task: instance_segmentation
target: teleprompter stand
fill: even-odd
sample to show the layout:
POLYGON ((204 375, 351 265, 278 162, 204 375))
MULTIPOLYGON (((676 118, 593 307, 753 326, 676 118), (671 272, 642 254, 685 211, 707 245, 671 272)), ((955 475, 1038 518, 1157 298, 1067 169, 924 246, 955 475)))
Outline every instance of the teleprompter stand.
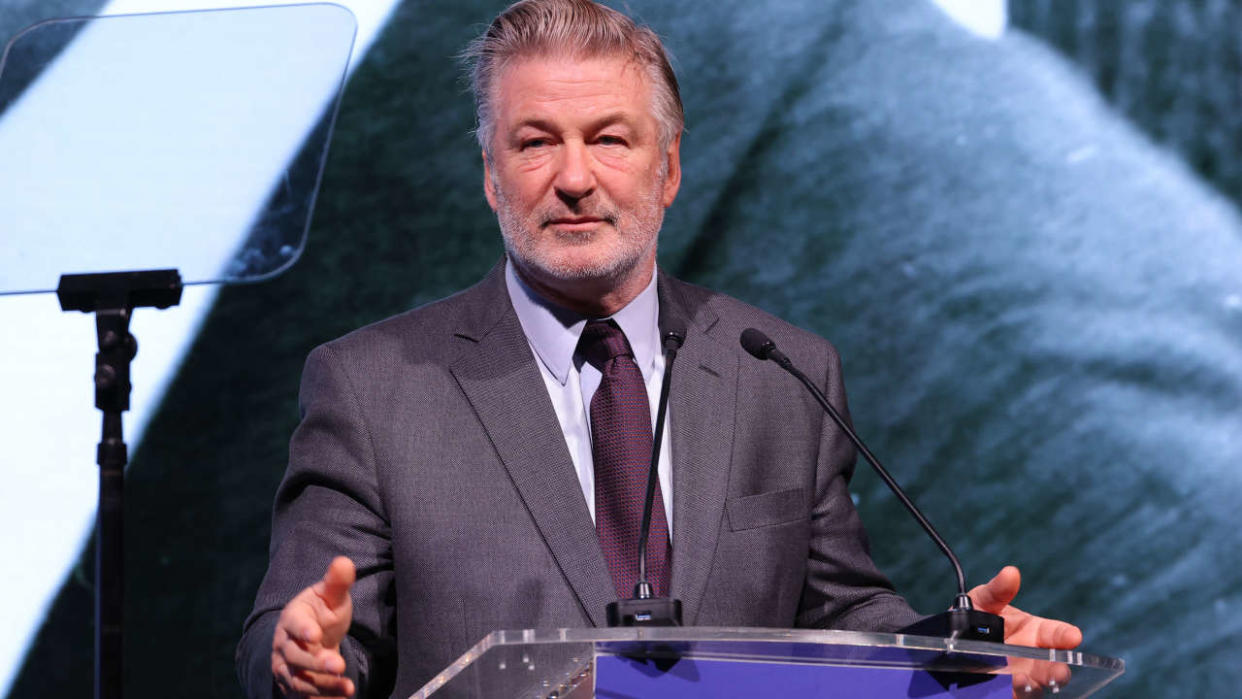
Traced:
POLYGON ((0 111, 5 117, 6 150, 0 166, 0 296, 57 292, 62 309, 95 314, 98 346, 94 378, 96 407, 103 412, 102 437, 98 445, 99 487, 96 542, 96 698, 120 699, 123 689, 123 478, 128 459, 121 415, 130 408, 131 364, 138 348, 129 326, 134 308, 178 306, 184 285, 256 282, 271 279, 293 266, 304 248, 357 30, 355 15, 338 3, 305 1, 290 5, 56 18, 41 21, 0 42, 0 111))
POLYGON ((95 596, 96 655, 95 660, 95 696, 99 699, 121 699, 123 688, 123 483, 128 449, 123 437, 122 413, 130 408, 130 366, 137 352, 137 341, 128 329, 134 308, 142 307, 167 308, 179 304, 182 292, 182 281, 177 269, 149 271, 61 275, 57 293, 62 310, 95 313, 98 345, 95 366, 95 405, 103 414, 101 439, 97 451, 99 482, 96 543, 95 596))

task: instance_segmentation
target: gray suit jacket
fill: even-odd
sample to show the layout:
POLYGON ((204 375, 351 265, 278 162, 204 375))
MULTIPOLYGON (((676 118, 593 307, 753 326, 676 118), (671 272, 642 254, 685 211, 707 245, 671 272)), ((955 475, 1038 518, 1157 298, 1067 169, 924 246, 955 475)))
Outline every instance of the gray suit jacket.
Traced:
MULTIPOLYGON (((360 574, 353 592, 354 624, 342 650, 362 696, 409 695, 492 629, 603 626, 605 605, 617 598, 554 410, 511 304, 499 264, 481 283, 457 295, 375 324, 314 349, 308 358, 301 387, 302 421, 292 438, 288 470, 277 494, 268 569, 238 650, 238 673, 250 696, 271 696, 270 650, 278 610, 296 593, 319 578, 334 555, 350 555, 360 574)), ((797 383, 773 364, 748 357, 737 343, 742 328, 762 328, 810 376, 821 376, 828 398, 844 412, 845 398, 836 352, 826 341, 734 299, 660 275, 661 325, 683 324, 688 335, 676 361, 670 396, 674 493, 672 595, 682 600, 686 624, 719 626, 808 627, 891 630, 918 619, 871 562, 863 528, 846 489, 855 457, 852 446, 797 383)))

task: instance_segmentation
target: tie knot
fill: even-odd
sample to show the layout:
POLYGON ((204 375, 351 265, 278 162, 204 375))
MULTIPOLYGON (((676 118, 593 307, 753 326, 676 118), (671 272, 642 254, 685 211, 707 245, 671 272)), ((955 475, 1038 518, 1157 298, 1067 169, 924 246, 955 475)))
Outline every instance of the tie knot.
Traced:
POLYGON ((590 321, 586 325, 581 335, 578 346, 579 350, 590 364, 603 373, 605 363, 619 356, 634 356, 623 331, 612 321, 590 321))

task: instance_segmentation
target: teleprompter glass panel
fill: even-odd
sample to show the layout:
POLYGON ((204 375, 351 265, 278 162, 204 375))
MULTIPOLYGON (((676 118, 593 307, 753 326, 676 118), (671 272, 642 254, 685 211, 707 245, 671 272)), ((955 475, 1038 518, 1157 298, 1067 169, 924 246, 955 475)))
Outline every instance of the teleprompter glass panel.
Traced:
POLYGON ((276 275, 295 262, 304 244, 356 28, 353 14, 337 4, 312 4, 51 20, 34 25, 10 39, 0 60, 0 234, 0 294, 54 291, 61 274, 176 268, 186 283, 253 281, 276 275))

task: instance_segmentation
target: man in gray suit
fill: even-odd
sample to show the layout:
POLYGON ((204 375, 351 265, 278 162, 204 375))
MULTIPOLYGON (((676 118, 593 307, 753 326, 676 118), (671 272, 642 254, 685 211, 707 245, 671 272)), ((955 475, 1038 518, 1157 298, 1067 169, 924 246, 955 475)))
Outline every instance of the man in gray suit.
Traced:
MULTIPOLYGON (((606 319, 653 416, 662 381, 661 331, 677 328, 686 338, 673 374, 666 440, 659 461, 662 529, 653 548, 671 553, 664 591, 682 600, 686 624, 895 630, 919 618, 875 568, 847 488, 855 454, 848 442, 790 377, 743 354, 736 339, 746 326, 764 329, 809 375, 821 377, 829 399, 843 412, 846 408, 838 357, 828 342, 731 298, 666 277, 655 266, 662 215, 679 191, 682 110, 675 77, 657 37, 622 15, 585 0, 526 0, 504 11, 472 49, 486 196, 498 219, 508 256, 485 280, 460 294, 349 334, 310 353, 301 388, 303 419, 292 440, 288 471, 277 495, 270 564, 238 650, 239 674, 250 695, 407 696, 491 629, 603 625, 605 604, 629 594, 602 533, 613 506, 599 470, 602 456, 595 403, 611 372, 587 360, 580 342, 589 321, 606 319)), ((1009 642, 1072 648, 1082 639, 1078 629, 1008 607, 1018 588, 1017 570, 1010 568, 971 593, 978 607, 1005 615, 1009 642)))

